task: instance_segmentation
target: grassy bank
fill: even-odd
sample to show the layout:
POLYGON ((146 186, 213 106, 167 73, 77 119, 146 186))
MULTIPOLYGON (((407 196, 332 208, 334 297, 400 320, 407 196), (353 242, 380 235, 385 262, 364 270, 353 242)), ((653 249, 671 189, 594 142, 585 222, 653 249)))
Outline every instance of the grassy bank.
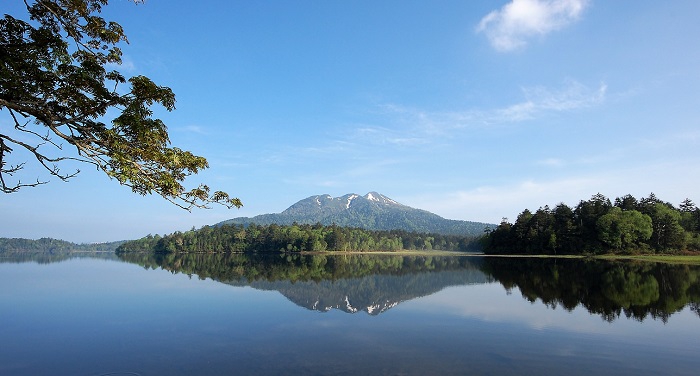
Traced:
POLYGON ((609 260, 634 260, 656 262, 672 263, 685 264, 700 264, 700 255, 603 255, 601 256, 596 256, 596 258, 604 259, 609 260))
POLYGON ((537 255, 505 254, 491 255, 480 253, 454 252, 450 251, 430 250, 403 250, 399 251, 347 251, 299 252, 303 254, 332 255, 360 255, 364 254, 371 255, 394 255, 417 256, 475 256, 492 257, 515 258, 547 258, 570 259, 584 259, 588 258, 606 260, 633 260, 653 262, 675 263, 684 264, 700 264, 700 254, 694 255, 618 255, 610 254, 593 256, 581 255, 537 255))
POLYGON ((307 251, 295 252, 294 253, 309 255, 323 255, 327 256, 338 255, 384 255, 407 256, 483 256, 483 253, 476 253, 452 251, 434 250, 399 250, 397 251, 333 251, 311 252, 307 251))
POLYGON ((619 255, 611 254, 591 256, 581 255, 519 255, 515 254, 507 255, 483 255, 487 257, 534 258, 565 258, 569 259, 574 258, 583 259, 590 258, 588 259, 613 260, 632 260, 652 262, 674 263, 681 264, 700 264, 700 255, 665 255, 661 254, 651 255, 619 255))

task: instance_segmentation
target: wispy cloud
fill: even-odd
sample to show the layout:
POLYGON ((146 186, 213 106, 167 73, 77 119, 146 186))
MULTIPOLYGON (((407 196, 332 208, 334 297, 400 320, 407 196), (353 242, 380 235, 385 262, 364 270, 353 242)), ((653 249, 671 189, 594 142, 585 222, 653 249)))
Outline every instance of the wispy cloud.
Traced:
POLYGON ((557 158, 549 158, 536 162, 540 165, 551 167, 555 167, 556 168, 565 166, 566 162, 564 160, 557 158))
POLYGON ((388 158, 389 159, 372 159, 345 161, 339 168, 333 167, 325 170, 321 169, 309 172, 309 174, 300 174, 283 178, 283 183, 299 186, 330 188, 337 188, 346 187, 350 189, 355 189, 351 187, 363 186, 367 187, 372 185, 377 176, 385 176, 402 164, 402 161, 388 158))
MULTIPOLYGON (((686 166, 699 164, 697 155, 690 158, 683 156, 662 161, 650 162, 644 160, 639 156, 654 153, 649 146, 644 147, 644 143, 640 143, 641 148, 632 147, 618 157, 628 160, 623 166, 607 161, 599 161, 594 169, 580 167, 580 162, 570 162, 560 175, 552 178, 532 170, 527 174, 535 177, 515 177, 499 183, 478 186, 464 190, 420 195, 412 197, 395 197, 410 206, 420 207, 448 218, 457 219, 464 219, 496 223, 504 216, 513 221, 519 212, 526 208, 533 210, 545 205, 552 207, 562 202, 572 206, 596 193, 601 193, 611 198, 631 194, 637 197, 644 197, 652 191, 663 199, 677 204, 687 197, 697 201, 698 197, 693 197, 693 188, 700 185, 700 172, 689 170, 686 166)), ((564 162, 557 159, 542 161, 546 164, 557 165, 564 162)), ((691 140, 687 143, 673 146, 677 148, 691 147, 695 142, 691 140)), ((664 150, 672 149, 670 145, 664 150)))
MULTIPOLYGON (((420 128, 420 124, 416 124, 405 128, 401 123, 394 128, 379 126, 363 126, 355 129, 353 134, 349 137, 363 144, 383 145, 398 146, 396 147, 408 146, 413 147, 430 143, 424 128, 420 128)), ((396 121, 400 123, 403 121, 396 121)))
POLYGON ((484 17, 477 26, 476 31, 485 34, 494 48, 504 52, 511 51, 523 47, 532 36, 543 35, 562 28, 578 19, 588 4, 588 0, 513 0, 500 9, 493 11, 484 17))
POLYGON ((507 182, 502 185, 479 186, 471 189, 436 195, 422 196, 411 198, 397 198, 407 203, 420 202, 425 209, 451 219, 464 219, 494 223, 498 223, 503 216, 509 217, 511 222, 519 212, 526 208, 533 210, 538 208, 533 206, 555 205, 562 201, 573 205, 580 199, 585 199, 598 192, 599 188, 608 186, 607 177, 595 176, 572 176, 553 180, 547 180, 525 179, 507 182))
POLYGON ((393 104, 380 105, 381 115, 388 118, 380 128, 365 125, 356 128, 353 137, 357 139, 363 139, 368 142, 382 144, 392 144, 398 146, 413 146, 431 144, 437 141, 443 142, 456 132, 466 128, 477 128, 514 123, 535 119, 553 113, 573 111, 592 107, 602 104, 605 100, 607 92, 607 84, 601 83, 596 87, 590 87, 574 80, 567 80, 561 88, 531 87, 521 89, 524 99, 520 102, 493 109, 471 109, 460 111, 430 111, 393 104))
MULTIPOLYGON (((415 107, 390 104, 377 105, 364 119, 328 130, 325 141, 306 145, 289 145, 266 150, 256 159, 259 165, 291 166, 309 162, 316 166, 313 173, 293 179, 297 185, 310 185, 330 187, 348 186, 388 176, 402 176, 397 171, 410 169, 413 163, 423 163, 422 155, 435 155, 449 156, 454 160, 461 158, 476 158, 476 154, 489 152, 478 147, 481 138, 518 130, 513 128, 523 126, 538 126, 532 120, 558 113, 570 112, 604 103, 607 88, 605 83, 593 88, 574 81, 568 81, 556 88, 532 87, 521 89, 522 99, 514 104, 488 109, 467 109, 459 111, 431 111, 415 107), (324 170, 316 163, 321 160, 332 165, 332 169, 324 170), (464 148, 465 142, 475 143, 472 148, 464 148)), ((548 171, 560 171, 565 167, 581 163, 571 156, 564 159, 543 159, 549 157, 562 157, 555 154, 533 161, 539 167, 546 166, 548 171)), ((493 197, 504 196, 505 192, 499 191, 493 197)), ((444 210, 450 211, 449 205, 444 210)))
POLYGON ((122 60, 121 64, 108 63, 106 66, 108 70, 115 70, 128 73, 134 73, 136 70, 136 66, 131 58, 127 56, 122 56, 122 60))
POLYGON ((208 134, 204 128, 200 126, 196 125, 188 125, 177 129, 186 132, 199 134, 204 135, 208 135, 208 134))
POLYGON ((531 119, 540 114, 547 112, 559 112, 568 111, 591 107, 599 104, 603 102, 606 96, 607 90, 607 84, 601 83, 598 87, 594 89, 575 81, 568 81, 566 85, 560 89, 554 90, 543 87, 526 88, 522 89, 525 97, 525 101, 504 108, 495 110, 492 114, 487 114, 486 118, 493 122, 514 122, 531 119))

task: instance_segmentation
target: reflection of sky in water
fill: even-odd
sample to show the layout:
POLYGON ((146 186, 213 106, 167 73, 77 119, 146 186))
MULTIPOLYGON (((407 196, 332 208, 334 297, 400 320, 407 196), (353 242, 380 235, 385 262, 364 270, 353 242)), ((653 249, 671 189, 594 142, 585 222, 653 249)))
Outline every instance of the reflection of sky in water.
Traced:
POLYGON ((686 308, 680 313, 672 315, 666 324, 659 320, 653 320, 650 315, 641 323, 633 319, 627 319, 623 314, 612 323, 605 322, 599 315, 591 314, 580 305, 570 312, 560 305, 553 309, 547 307, 540 299, 532 303, 523 298, 519 290, 515 288, 509 293, 498 283, 491 284, 451 287, 432 295, 419 300, 405 303, 403 308, 425 312, 448 312, 454 315, 472 318, 495 323, 503 322, 520 323, 536 330, 551 329, 555 328, 569 331, 585 333, 613 333, 640 334, 639 327, 644 327, 644 333, 685 333, 689 331, 700 334, 700 319, 686 308))
POLYGON ((365 313, 349 314, 336 310, 323 313, 300 308, 278 293, 231 286, 161 270, 145 270, 137 265, 96 260, 75 260, 47 265, 25 264, 0 264, 0 349, 0 374, 22 375, 47 374, 97 375, 110 372, 136 372, 141 375, 300 374, 465 374, 595 374, 694 374, 700 364, 697 357, 700 319, 688 311, 672 315, 667 324, 649 318, 642 323, 622 317, 611 324, 579 307, 572 312, 526 301, 515 288, 509 295, 499 283, 450 287, 433 295, 404 302, 376 317, 365 313))

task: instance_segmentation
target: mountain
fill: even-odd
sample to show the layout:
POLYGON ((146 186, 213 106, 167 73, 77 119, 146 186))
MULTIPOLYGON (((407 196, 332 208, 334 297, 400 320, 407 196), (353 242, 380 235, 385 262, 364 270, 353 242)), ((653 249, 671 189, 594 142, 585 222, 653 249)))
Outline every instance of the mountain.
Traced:
POLYGON ((424 210, 409 207, 376 192, 370 192, 363 196, 355 194, 349 194, 339 197, 333 197, 329 195, 318 195, 309 197, 294 204, 279 214, 265 214, 252 217, 240 217, 224 221, 216 225, 229 224, 241 224, 246 225, 252 223, 263 225, 275 224, 282 225, 290 225, 295 222, 301 224, 311 224, 320 223, 324 225, 331 225, 335 223, 339 226, 363 228, 373 230, 391 230, 398 229, 410 231, 451 235, 476 236, 483 234, 484 228, 495 228, 494 224, 446 219, 424 210))
POLYGON ((385 312, 401 303, 421 297, 431 295, 451 286, 456 286, 488 283, 488 277, 475 267, 467 269, 448 271, 414 273, 403 275, 391 275, 375 274, 358 278, 342 279, 333 281, 329 280, 313 281, 279 281, 223 282, 231 285, 242 286, 249 286, 255 289, 270 291, 277 291, 294 304, 307 309, 322 312, 337 310, 352 314, 365 311, 369 315, 375 316, 385 312))

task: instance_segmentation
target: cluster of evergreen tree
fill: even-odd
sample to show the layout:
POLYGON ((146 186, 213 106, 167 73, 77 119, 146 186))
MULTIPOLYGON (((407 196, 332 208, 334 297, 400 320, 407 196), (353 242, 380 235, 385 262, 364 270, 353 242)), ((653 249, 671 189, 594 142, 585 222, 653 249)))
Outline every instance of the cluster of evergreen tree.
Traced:
POLYGON ((700 252, 700 211, 692 201, 687 198, 677 209, 673 204, 659 200, 653 193, 648 197, 639 200, 630 195, 617 198, 612 202, 602 194, 595 195, 589 200, 581 201, 574 209, 562 203, 551 209, 547 206, 540 208, 534 213, 526 209, 518 215, 514 224, 505 219, 494 230, 488 231, 482 243, 486 253, 503 254, 584 254, 617 253, 676 253, 687 250, 700 252))
POLYGON ((329 251, 378 251, 423 250, 468 251, 474 246, 473 238, 461 236, 409 232, 402 230, 379 231, 348 227, 300 224, 282 226, 274 224, 264 226, 251 224, 247 226, 237 225, 205 226, 198 230, 193 229, 186 232, 177 232, 162 237, 150 235, 141 239, 127 242, 117 249, 117 253, 134 252, 152 252, 161 253, 184 252, 291 252, 310 251, 314 252, 329 251))

